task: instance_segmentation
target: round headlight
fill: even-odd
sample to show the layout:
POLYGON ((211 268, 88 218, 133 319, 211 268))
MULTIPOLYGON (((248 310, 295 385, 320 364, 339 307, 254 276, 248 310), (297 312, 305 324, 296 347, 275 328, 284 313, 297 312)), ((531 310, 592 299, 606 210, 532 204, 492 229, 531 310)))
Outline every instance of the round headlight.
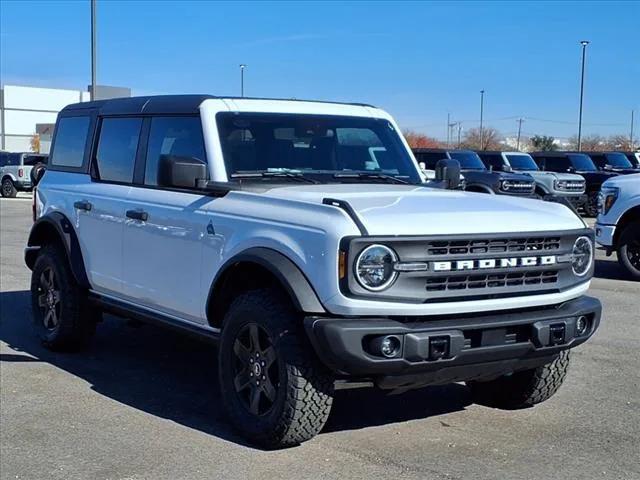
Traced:
POLYGON ((572 252, 572 268, 574 273, 579 276, 585 275, 591 267, 593 260, 593 245, 591 241, 588 237, 582 236, 575 241, 572 252))
POLYGON ((355 266, 355 276, 359 283, 365 288, 372 291, 380 291, 390 286, 397 277, 397 273, 394 269, 394 264, 397 260, 397 256, 393 250, 383 245, 371 245, 363 250, 358 257, 355 266))

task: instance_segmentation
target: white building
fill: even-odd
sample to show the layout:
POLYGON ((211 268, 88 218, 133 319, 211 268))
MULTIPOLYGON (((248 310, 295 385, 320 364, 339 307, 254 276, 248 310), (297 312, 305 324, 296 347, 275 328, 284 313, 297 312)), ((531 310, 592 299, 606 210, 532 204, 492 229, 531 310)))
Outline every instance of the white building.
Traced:
MULTIPOLYGON (((49 153, 51 137, 58 112, 68 104, 88 101, 90 97, 89 91, 34 87, 14 85, 4 85, 0 92, 0 150, 17 152, 31 151, 31 141, 35 134, 39 134, 41 153, 49 153)), ((96 98, 107 98, 131 96, 131 92, 128 88, 96 86, 96 98)))

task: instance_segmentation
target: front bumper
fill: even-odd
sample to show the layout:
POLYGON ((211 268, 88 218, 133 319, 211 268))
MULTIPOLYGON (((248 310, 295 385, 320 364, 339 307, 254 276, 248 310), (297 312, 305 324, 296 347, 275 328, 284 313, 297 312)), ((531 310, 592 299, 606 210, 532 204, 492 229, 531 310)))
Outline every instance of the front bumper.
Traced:
POLYGON ((403 385, 445 383, 495 376, 548 363, 561 351, 577 346, 590 338, 599 326, 602 307, 596 298, 584 296, 555 306, 513 311, 431 317, 420 317, 418 321, 383 318, 325 318, 312 316, 305 318, 305 328, 317 354, 322 362, 339 375, 370 378, 383 388, 399 388, 403 385), (395 358, 386 358, 371 351, 375 339, 392 334, 399 340, 399 352, 395 358), (588 327, 583 335, 577 335, 576 322, 582 315, 588 319, 588 327), (435 355, 437 348, 444 352, 442 356, 435 355))
POLYGON ((595 239, 597 243, 603 246, 608 247, 614 247, 614 238, 616 226, 614 225, 609 225, 597 223, 595 225, 595 239))

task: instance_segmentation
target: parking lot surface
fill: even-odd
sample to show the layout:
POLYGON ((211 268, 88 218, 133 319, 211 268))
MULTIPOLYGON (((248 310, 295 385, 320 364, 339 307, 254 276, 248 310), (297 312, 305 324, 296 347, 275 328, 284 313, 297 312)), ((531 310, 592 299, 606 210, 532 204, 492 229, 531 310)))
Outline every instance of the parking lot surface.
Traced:
POLYGON ((22 253, 31 223, 31 204, 22 198, 0 200, 0 479, 9 479, 246 479, 311 479, 384 478, 429 479, 640 479, 640 284, 624 280, 616 261, 599 253, 591 293, 603 302, 605 312, 601 328, 590 342, 575 349, 568 379, 555 397, 532 409, 508 412, 472 404, 467 387, 457 384, 422 389, 390 397, 372 389, 337 392, 332 415, 323 433, 299 447, 281 451, 264 451, 250 447, 232 431, 222 411, 217 383, 215 350, 209 345, 151 326, 134 326, 121 319, 107 316, 89 350, 75 354, 49 353, 39 343, 30 329, 29 270, 24 266, 22 253))

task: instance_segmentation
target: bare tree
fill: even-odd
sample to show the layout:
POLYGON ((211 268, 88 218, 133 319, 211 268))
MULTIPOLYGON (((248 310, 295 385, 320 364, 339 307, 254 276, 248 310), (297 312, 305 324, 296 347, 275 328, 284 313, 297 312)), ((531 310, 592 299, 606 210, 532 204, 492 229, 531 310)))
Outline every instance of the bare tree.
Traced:
POLYGON ((501 142, 502 136, 495 128, 489 127, 484 127, 482 131, 482 137, 479 128, 473 128, 466 131, 461 146, 464 148, 476 150, 503 150, 504 146, 501 142))
POLYGON ((614 135, 609 137, 607 141, 608 146, 610 150, 625 151, 631 151, 633 150, 630 137, 627 135, 621 134, 617 134, 619 135, 614 135))
MULTIPOLYGON (((581 150, 586 151, 604 151, 609 150, 607 143, 607 139, 601 135, 597 134, 590 134, 582 137, 581 142, 581 150)), ((569 138, 569 150, 578 150, 578 145, 577 137, 575 135, 569 138)))
POLYGON ((419 133, 412 130, 404 130, 403 134, 408 143, 411 148, 437 148, 441 146, 439 141, 434 138, 428 136, 424 134, 419 133))

